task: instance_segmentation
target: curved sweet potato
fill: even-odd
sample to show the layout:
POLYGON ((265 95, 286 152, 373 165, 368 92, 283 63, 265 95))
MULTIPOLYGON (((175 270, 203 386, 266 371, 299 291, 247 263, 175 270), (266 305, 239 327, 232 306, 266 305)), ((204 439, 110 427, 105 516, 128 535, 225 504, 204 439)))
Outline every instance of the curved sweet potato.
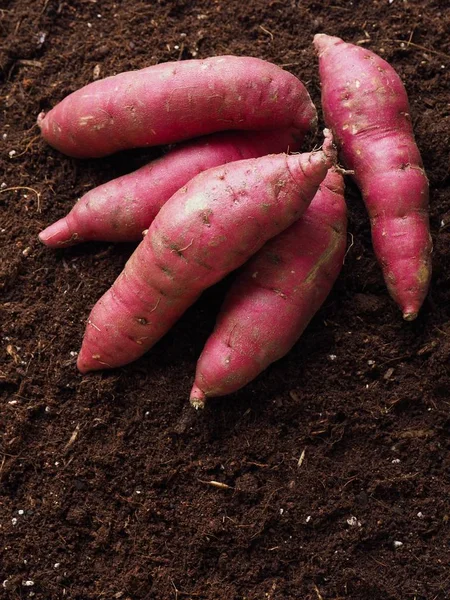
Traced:
POLYGON ((320 34, 315 36, 314 43, 319 56, 319 64, 322 87, 322 104, 327 125, 332 129, 341 151, 341 155, 346 166, 354 171, 354 177, 360 189, 371 220, 372 238, 375 252, 382 269, 389 292, 401 309, 406 320, 413 320, 417 315, 427 293, 431 276, 431 258, 432 246, 429 228, 428 203, 428 182, 413 134, 408 99, 403 84, 394 69, 385 61, 368 49, 343 42, 340 38, 320 34))

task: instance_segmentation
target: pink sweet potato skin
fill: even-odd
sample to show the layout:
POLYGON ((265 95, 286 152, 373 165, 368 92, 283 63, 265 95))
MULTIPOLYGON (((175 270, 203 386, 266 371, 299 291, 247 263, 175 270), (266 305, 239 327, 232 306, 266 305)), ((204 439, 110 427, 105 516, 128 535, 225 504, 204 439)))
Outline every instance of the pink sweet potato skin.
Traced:
POLYGON ((46 114, 40 113, 38 120, 42 135, 49 144, 68 155, 80 158, 104 156, 123 149, 172 143, 224 130, 257 130, 291 128, 301 134, 315 126, 317 121, 315 108, 304 85, 292 74, 268 62, 253 57, 219 56, 207 59, 164 63, 136 71, 127 72, 91 83, 68 96, 46 114))
POLYGON ((147 229, 165 202, 179 189, 200 172, 219 165, 248 158, 263 156, 267 154, 298 150, 302 139, 296 138, 291 130, 261 132, 231 132, 213 134, 181 145, 161 158, 146 165, 134 172, 113 180, 90 191, 77 202, 68 215, 50 226, 38 235, 41 241, 51 247, 69 246, 84 241, 92 240, 118 242, 141 241, 143 230, 147 229))
POLYGON ((322 87, 322 104, 327 125, 332 129, 339 146, 344 164, 354 171, 354 177, 362 193, 371 221, 373 246, 384 275, 389 292, 401 309, 406 320, 412 320, 416 317, 428 291, 431 274, 431 258, 432 246, 429 228, 428 203, 428 182, 414 137, 411 123, 410 110, 405 89, 398 75, 388 63, 367 49, 344 42, 338 38, 318 33, 313 41, 319 56, 319 64, 322 87))
POLYGON ((207 341, 197 364, 195 380, 190 399, 195 408, 203 407, 207 397, 227 395, 238 390, 251 381, 270 364, 284 356, 297 341, 313 316, 327 297, 342 267, 346 246, 346 206, 343 194, 344 189, 342 175, 330 170, 304 215, 289 228, 265 244, 261 250, 245 265, 232 286, 221 309, 214 331, 207 341))
POLYGON ((77 364, 81 372, 120 366, 136 359, 157 342, 204 290, 241 265, 268 240, 292 224, 309 205, 334 158, 330 147, 331 139, 327 138, 325 151, 290 156, 283 154, 239 161, 205 171, 193 179, 164 205, 151 225, 147 234, 127 263, 123 271, 110 290, 105 293, 91 312, 77 364))

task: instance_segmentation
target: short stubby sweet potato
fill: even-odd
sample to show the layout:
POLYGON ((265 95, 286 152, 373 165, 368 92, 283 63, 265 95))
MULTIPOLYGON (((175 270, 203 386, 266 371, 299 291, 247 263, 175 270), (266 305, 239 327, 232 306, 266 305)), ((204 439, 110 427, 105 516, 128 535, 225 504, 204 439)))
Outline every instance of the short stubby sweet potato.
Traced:
POLYGON ((354 177, 360 189, 370 217, 374 250, 381 266, 389 292, 400 308, 406 320, 413 320, 417 315, 427 293, 430 281, 432 244, 429 229, 428 203, 429 191, 428 182, 414 137, 407 94, 399 76, 387 62, 368 49, 347 43, 336 37, 318 33, 313 40, 319 57, 320 76, 322 85, 322 103, 326 124, 331 128, 340 148, 342 159, 346 167, 354 171, 354 177))
POLYGON ((202 172, 171 197, 162 208, 111 289, 105 293, 91 312, 77 364, 81 372, 116 367, 133 361, 154 345, 204 290, 241 265, 269 239, 284 230, 300 217, 309 204, 335 158, 331 135, 327 131, 323 150, 306 154, 290 155, 282 154, 238 161, 202 172))
POLYGON ((255 378, 270 364, 284 356, 298 340, 313 316, 325 300, 341 270, 346 247, 346 227, 347 221, 343 179, 338 172, 330 170, 304 215, 288 229, 266 243, 258 253, 245 265, 232 285, 219 314, 214 331, 207 341, 197 364, 195 382, 190 395, 191 404, 196 408, 203 407, 207 398, 226 395, 238 390, 255 378))
POLYGON ((294 135, 293 130, 254 132, 225 132, 213 134, 180 145, 162 157, 135 171, 99 186, 84 195, 66 216, 51 225, 39 234, 40 241, 51 247, 66 247, 80 242, 93 240, 117 242, 138 241, 142 240, 142 232, 147 229, 165 202, 191 179, 201 172, 210 168, 238 160, 272 154, 298 150, 302 139, 294 135))
POLYGON ((104 156, 124 149, 172 143, 224 130, 243 130, 290 129, 301 134, 315 127, 317 121, 316 110, 305 87, 297 77, 277 66, 266 61, 252 57, 219 56, 201 60, 191 60, 158 64, 136 71, 126 72, 91 83, 69 95, 47 113, 42 112, 37 119, 44 139, 52 146, 68 155, 80 158, 104 156))

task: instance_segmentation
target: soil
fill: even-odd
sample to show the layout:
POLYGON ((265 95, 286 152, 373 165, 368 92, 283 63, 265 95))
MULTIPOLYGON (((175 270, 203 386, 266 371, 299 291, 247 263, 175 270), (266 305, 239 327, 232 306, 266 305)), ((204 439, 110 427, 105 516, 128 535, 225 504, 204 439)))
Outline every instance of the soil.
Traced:
POLYGON ((0 11, 1 143, 0 168, 1 311, 0 386, 0 598, 88 599, 339 600, 438 600, 450 598, 450 420, 449 416, 450 280, 446 267, 450 258, 449 126, 450 10, 440 1, 325 2, 286 0, 210 1, 2 0, 0 11), (291 353, 239 393, 210 402, 202 414, 193 412, 187 401, 197 358, 210 331, 229 279, 207 292, 162 341, 142 359, 116 371, 80 376, 74 365, 89 309, 121 270, 133 247, 94 242, 55 252, 38 243, 36 233, 69 210, 76 198, 92 187, 137 167, 158 152, 129 152, 102 160, 82 161, 67 158, 41 141, 35 122, 37 114, 94 78, 162 62, 230 53, 257 56, 283 66, 305 81, 316 104, 321 102, 316 60, 311 43, 313 34, 321 30, 376 51, 392 63, 406 83, 418 142, 430 181, 434 272, 430 294, 417 321, 407 324, 389 298, 373 255, 368 220, 358 191, 348 180, 349 248, 342 274, 332 293, 291 353))

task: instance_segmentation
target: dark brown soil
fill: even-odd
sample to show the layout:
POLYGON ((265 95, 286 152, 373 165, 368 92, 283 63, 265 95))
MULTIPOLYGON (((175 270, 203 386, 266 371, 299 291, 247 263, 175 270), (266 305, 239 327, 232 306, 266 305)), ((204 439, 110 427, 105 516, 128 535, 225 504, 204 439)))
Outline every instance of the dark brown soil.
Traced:
POLYGON ((1 127, 0 186, 1 396, 0 513, 0 597, 41 599, 276 600, 440 600, 450 598, 450 420, 449 416, 450 292, 449 91, 450 13, 441 1, 324 2, 285 0, 172 1, 110 0, 2 0, 0 11, 1 127), (310 41, 319 30, 362 43, 390 61, 406 81, 419 145, 431 183, 431 221, 435 249, 432 289, 418 321, 406 324, 387 295, 371 246, 368 221, 358 193, 349 181, 350 246, 343 272, 331 296, 291 353, 237 395, 211 402, 203 414, 196 414, 186 405, 197 358, 208 335, 228 281, 207 292, 153 351, 137 362, 114 372, 80 376, 74 367, 88 311, 120 271, 132 248, 124 245, 91 244, 60 251, 47 250, 36 241, 39 230, 67 212, 77 197, 93 186, 132 169, 150 155, 137 152, 97 161, 77 161, 62 156, 39 139, 35 116, 92 79, 95 67, 103 76, 164 61, 231 53, 262 57, 287 68, 306 82, 315 101, 319 102, 317 63, 310 41), (224 490, 208 484, 212 479, 228 485, 224 490))

